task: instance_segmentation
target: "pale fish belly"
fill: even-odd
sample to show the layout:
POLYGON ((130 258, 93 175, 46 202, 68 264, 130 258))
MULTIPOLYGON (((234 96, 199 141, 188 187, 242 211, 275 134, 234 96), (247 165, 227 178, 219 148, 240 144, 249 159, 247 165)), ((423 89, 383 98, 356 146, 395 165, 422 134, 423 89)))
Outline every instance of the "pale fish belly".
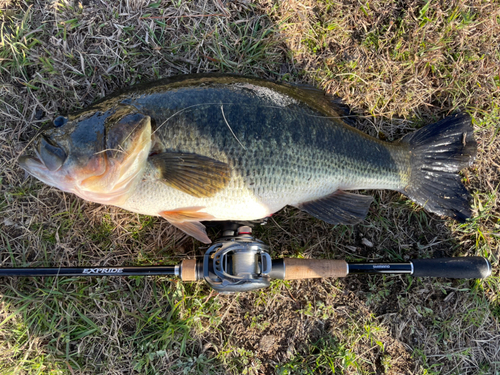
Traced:
POLYGON ((287 204, 282 202, 273 202, 269 206, 268 202, 263 200, 256 196, 253 190, 244 187, 242 179, 232 179, 228 186, 212 197, 201 198, 197 198, 171 187, 157 179, 146 176, 126 202, 120 205, 120 207, 137 213, 155 216, 159 216, 160 212, 192 207, 205 207, 199 211, 213 216, 213 220, 253 220, 262 218, 270 215, 287 204))
POLYGON ((368 189, 381 189, 394 188, 395 181, 387 180, 386 175, 377 181, 372 180, 366 181, 356 176, 338 176, 332 175, 300 182, 292 186, 285 184, 278 178, 274 183, 260 184, 249 186, 247 181, 238 176, 233 176, 228 186, 212 197, 202 198, 197 198, 165 184, 156 178, 153 172, 148 171, 129 199, 119 207, 138 213, 154 216, 159 216, 160 212, 192 207, 205 207, 199 211, 213 216, 213 220, 257 220, 271 215, 287 205, 295 206, 305 202, 312 201, 325 197, 340 189, 345 190, 368 189))
POLYGON ((227 187, 217 193, 212 197, 198 198, 183 192, 164 183, 156 177, 156 173, 148 167, 141 181, 127 200, 118 206, 137 213, 155 216, 159 216, 160 212, 192 207, 204 207, 200 211, 213 216, 213 220, 257 220, 268 216, 278 211, 286 205, 296 205, 302 202, 320 198, 336 190, 338 186, 330 178, 316 179, 312 181, 304 181, 293 186, 285 183, 279 177, 275 180, 271 179, 257 179, 262 183, 252 183, 233 173, 231 180, 227 187))

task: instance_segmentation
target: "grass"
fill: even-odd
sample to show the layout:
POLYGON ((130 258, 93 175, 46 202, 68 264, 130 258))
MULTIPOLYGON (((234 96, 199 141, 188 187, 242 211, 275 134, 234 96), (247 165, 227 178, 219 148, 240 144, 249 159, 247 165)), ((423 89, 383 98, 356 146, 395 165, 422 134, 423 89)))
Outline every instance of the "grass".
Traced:
POLYGON ((273 257, 340 258, 350 261, 397 261, 435 256, 484 255, 494 264, 493 277, 480 281, 414 279, 401 276, 355 276, 340 280, 275 282, 266 290, 231 296, 213 294, 205 284, 183 284, 172 278, 3 278, 0 287, 0 374, 82 374, 86 373, 195 374, 494 374, 500 371, 499 283, 500 215, 498 192, 500 184, 500 89, 498 37, 500 33, 500 6, 494 2, 388 1, 293 1, 226 2, 130 0, 126 2, 66 1, 6 1, 0 2, 0 264, 21 266, 174 264, 203 253, 198 244, 161 220, 83 201, 25 177, 16 160, 43 125, 57 116, 86 106, 117 89, 139 82, 179 74, 202 72, 228 72, 314 85, 342 98, 359 116, 355 126, 371 135, 390 141, 459 109, 472 115, 479 152, 475 164, 462 172, 463 180, 473 197, 474 218, 462 225, 430 214, 398 194, 385 191, 367 192, 376 198, 365 221, 357 226, 331 226, 289 207, 255 230, 256 236, 269 244, 273 257))

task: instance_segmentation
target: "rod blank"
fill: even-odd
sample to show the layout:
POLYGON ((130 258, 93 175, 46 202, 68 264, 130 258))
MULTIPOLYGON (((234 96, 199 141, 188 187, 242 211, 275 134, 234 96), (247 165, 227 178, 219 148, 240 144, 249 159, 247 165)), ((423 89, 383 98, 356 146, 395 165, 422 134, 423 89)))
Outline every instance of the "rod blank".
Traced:
POLYGON ((47 267, 25 268, 0 268, 0 276, 24 276, 31 277, 54 276, 138 276, 161 275, 179 275, 178 266, 141 266, 137 267, 67 267, 53 268, 47 267))

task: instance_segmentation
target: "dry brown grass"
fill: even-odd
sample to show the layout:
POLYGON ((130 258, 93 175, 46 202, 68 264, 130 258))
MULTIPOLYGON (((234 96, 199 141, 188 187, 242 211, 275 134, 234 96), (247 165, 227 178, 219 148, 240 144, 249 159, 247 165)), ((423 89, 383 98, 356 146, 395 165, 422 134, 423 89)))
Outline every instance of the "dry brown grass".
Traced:
POLYGON ((426 8, 424 1, 262 1, 257 4, 244 1, 127 1, 115 2, 84 0, 80 2, 65 1, 1 2, 2 39, 0 46, 0 264, 25 266, 178 263, 182 258, 202 255, 196 243, 162 221, 83 201, 46 186, 24 175, 16 160, 43 124, 56 116, 85 106, 117 89, 141 81, 194 72, 234 72, 274 79, 313 83, 343 98, 360 116, 356 126, 372 135, 392 140, 422 124, 431 122, 456 109, 467 110, 475 120, 479 152, 476 164, 464 172, 464 180, 474 196, 475 219, 463 226, 429 214, 392 192, 378 191, 367 221, 355 227, 331 227, 293 209, 286 209, 255 233, 271 245, 272 256, 392 260, 445 255, 486 255, 495 264, 494 276, 485 282, 413 279, 402 277, 351 277, 341 281, 275 282, 269 290, 235 296, 214 295, 203 284, 185 285, 167 278, 67 279, 3 279, 0 289, 0 372, 5 373, 124 373, 263 374, 340 373, 433 374, 491 374, 500 371, 498 259, 500 255, 500 209, 497 198, 500 181, 499 127, 500 4, 486 1, 439 1, 426 8))
POLYGON ((409 116, 413 117, 434 116, 465 108, 482 110, 490 107, 492 101, 499 99, 498 65, 499 61, 497 40, 500 33, 498 21, 500 10, 498 3, 477 1, 445 1, 432 3, 424 12, 425 3, 416 1, 403 3, 382 1, 358 2, 326 1, 322 4, 311 1, 286 1, 272 13, 286 37, 287 45, 294 54, 298 69, 302 69, 313 80, 351 105, 377 117, 409 116))

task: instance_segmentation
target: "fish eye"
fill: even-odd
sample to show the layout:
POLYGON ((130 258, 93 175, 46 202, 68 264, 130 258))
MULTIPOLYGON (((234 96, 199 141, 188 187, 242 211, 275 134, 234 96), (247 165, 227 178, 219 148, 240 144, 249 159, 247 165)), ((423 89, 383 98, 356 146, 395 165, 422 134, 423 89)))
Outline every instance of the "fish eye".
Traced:
POLYGON ((53 123, 55 127, 60 127, 66 124, 68 120, 66 117, 62 116, 59 116, 55 119, 54 119, 53 123))

